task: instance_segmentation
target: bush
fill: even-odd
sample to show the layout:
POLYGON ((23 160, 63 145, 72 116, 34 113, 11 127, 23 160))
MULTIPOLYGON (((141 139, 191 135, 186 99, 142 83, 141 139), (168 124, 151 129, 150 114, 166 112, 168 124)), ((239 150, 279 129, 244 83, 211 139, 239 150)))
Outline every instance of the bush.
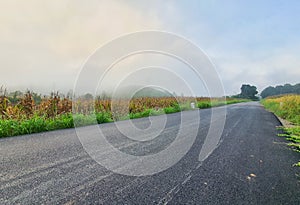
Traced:
POLYGON ((202 109, 207 108, 208 108, 212 107, 211 102, 199 102, 198 104, 198 108, 202 109))

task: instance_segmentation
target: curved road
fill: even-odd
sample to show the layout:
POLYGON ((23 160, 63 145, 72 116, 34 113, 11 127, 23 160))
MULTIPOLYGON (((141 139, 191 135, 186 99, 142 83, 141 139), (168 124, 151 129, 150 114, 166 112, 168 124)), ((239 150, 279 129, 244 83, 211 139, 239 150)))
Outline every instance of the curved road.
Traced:
MULTIPOLYGON (((0 139, 0 204, 161 204, 300 204, 299 169, 291 165, 299 160, 299 154, 289 150, 283 138, 276 137, 279 132, 275 127, 281 124, 274 115, 266 111, 258 103, 252 102, 227 106, 227 114, 225 127, 221 139, 221 143, 215 150, 203 163, 198 163, 199 152, 203 144, 210 123, 211 109, 200 110, 200 127, 195 127, 188 128, 197 130, 198 134, 193 146, 181 160, 169 169, 151 176, 127 176, 114 173, 97 164, 84 150, 76 134, 75 129, 71 129, 0 139)), ((166 132, 162 132, 161 136, 149 142, 135 143, 118 132, 113 123, 103 124, 100 127, 114 146, 124 152, 137 155, 145 155, 158 152, 166 148, 171 143, 178 132, 180 121, 180 113, 167 114, 166 132)), ((134 124, 141 128, 149 126, 148 118, 132 120, 134 124)), ((192 118, 197 112, 188 110, 185 114, 192 118)), ((131 121, 122 121, 123 127, 131 121)), ((80 128, 81 129, 89 132, 89 127, 80 128)), ((157 116, 153 119, 161 120, 162 116, 157 116)), ((214 108, 216 111, 221 108, 214 108)))

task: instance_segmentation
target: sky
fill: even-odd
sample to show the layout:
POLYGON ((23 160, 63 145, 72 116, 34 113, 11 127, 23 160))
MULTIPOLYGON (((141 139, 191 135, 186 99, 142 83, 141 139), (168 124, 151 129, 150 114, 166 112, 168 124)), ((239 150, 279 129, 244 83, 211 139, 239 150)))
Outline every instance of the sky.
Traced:
MULTIPOLYGON (((185 1, 175 0, 152 1, 142 0, 109 0, 105 1, 97 0, 86 1, 72 0, 63 1, 59 0, 48 1, 30 0, 26 1, 10 0, 0 0, 1 5, 0 12, 0 83, 10 91, 31 89, 37 92, 48 93, 54 90, 65 92, 73 89, 79 74, 88 59, 98 48, 123 35, 130 33, 148 30, 166 31, 183 37, 191 41, 203 51, 213 63, 223 85, 226 95, 236 94, 240 92, 240 88, 243 83, 254 85, 261 91, 268 86, 288 83, 295 84, 300 82, 300 1, 267 1, 247 1, 189 0, 185 1)), ((190 77, 190 84, 194 85, 195 78, 190 77)), ((180 93, 180 86, 172 86, 180 93)), ((110 82, 114 82, 114 77, 110 75, 110 82)), ((205 92, 199 91, 198 95, 205 95, 205 92)), ((175 66, 170 60, 170 66, 175 66)), ((140 65, 140 60, 136 64, 140 65)))

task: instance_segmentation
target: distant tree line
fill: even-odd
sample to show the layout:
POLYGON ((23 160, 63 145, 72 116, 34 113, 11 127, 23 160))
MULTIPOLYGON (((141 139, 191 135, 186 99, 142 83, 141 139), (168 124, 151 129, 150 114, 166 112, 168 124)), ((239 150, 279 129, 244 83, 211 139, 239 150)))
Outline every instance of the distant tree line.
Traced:
POLYGON ((272 96, 286 94, 300 94, 300 83, 293 85, 289 84, 281 85, 279 85, 275 87, 270 86, 264 89, 261 93, 261 97, 264 98, 269 97, 267 96, 272 96))

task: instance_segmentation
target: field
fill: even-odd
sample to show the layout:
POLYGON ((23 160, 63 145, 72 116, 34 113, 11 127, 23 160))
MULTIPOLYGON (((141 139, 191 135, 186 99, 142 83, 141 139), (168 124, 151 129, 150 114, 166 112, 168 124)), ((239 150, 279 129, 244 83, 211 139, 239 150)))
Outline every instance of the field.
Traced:
POLYGON ((51 95, 42 97, 41 96, 29 91, 24 94, 17 96, 8 96, 7 93, 2 91, 0 98, 0 137, 5 137, 61 129, 74 127, 74 123, 77 126, 82 126, 99 123, 113 122, 113 121, 145 117, 152 115, 156 115, 172 113, 191 109, 191 103, 194 102, 196 107, 200 109, 247 101, 247 100, 228 98, 206 98, 204 97, 195 99, 190 97, 144 97, 134 98, 130 100, 123 99, 115 100, 97 97, 96 99, 83 97, 72 102, 70 97, 61 95, 58 93, 51 93, 51 95))
MULTIPOLYGON (((266 99, 262 101, 262 104, 269 110, 273 112, 280 117, 287 120, 291 122, 294 126, 288 127, 283 128, 285 132, 285 134, 280 134, 280 136, 286 137, 287 141, 288 140, 292 142, 288 144, 294 151, 300 152, 300 95, 288 95, 284 96, 280 96, 269 98, 266 99)), ((300 166, 300 162, 299 161, 296 165, 300 166)))

